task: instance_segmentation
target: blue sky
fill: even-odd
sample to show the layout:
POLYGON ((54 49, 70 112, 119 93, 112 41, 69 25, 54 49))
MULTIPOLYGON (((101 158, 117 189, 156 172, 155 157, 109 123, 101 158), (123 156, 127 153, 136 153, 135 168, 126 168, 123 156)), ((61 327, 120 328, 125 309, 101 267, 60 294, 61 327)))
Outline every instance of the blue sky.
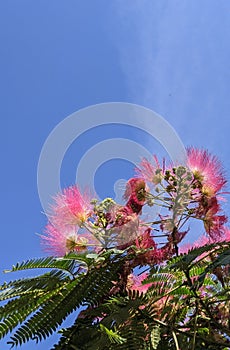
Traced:
MULTIPOLYGON (((152 109, 161 115, 174 127, 184 144, 207 148, 223 161, 228 179, 230 172, 229 143, 230 77, 230 46, 229 42, 230 28, 230 3, 225 0, 199 0, 187 1, 151 0, 78 1, 42 0, 35 2, 27 0, 3 0, 0 4, 0 31, 1 53, 0 57, 1 135, 1 198, 1 228, 0 271, 19 261, 43 255, 36 232, 41 232, 46 221, 43 214, 37 191, 37 164, 43 144, 54 127, 70 114, 82 108, 99 103, 118 101, 139 104, 152 109)), ((61 183, 66 186, 74 182, 79 154, 95 143, 108 137, 128 137, 142 144, 152 152, 159 149, 155 141, 138 131, 130 128, 104 126, 90 131, 74 142, 66 154, 61 171, 61 183)), ((126 161, 112 160, 99 168, 95 180, 96 189, 102 197, 113 194, 113 182, 122 177, 127 178, 132 175, 131 165, 126 161)), ((55 340, 51 340, 37 346, 31 344, 20 347, 24 349, 47 349, 55 340)), ((0 274, 1 282, 10 277, 0 274)))

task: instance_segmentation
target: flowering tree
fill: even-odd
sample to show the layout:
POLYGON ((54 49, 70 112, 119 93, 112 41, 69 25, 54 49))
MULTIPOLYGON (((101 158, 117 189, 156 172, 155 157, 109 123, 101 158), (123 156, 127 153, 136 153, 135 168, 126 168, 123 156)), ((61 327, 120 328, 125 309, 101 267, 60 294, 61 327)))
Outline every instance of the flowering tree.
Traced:
POLYGON ((42 247, 52 256, 27 261, 16 264, 11 271, 30 269, 48 269, 47 272, 32 278, 25 278, 12 281, 1 286, 0 298, 3 302, 0 311, 0 336, 4 337, 8 332, 12 332, 10 344, 16 346, 33 339, 39 342, 56 331, 69 314, 76 312, 76 320, 71 327, 59 330, 61 337, 53 349, 105 350, 116 349, 159 349, 192 349, 230 349, 230 283, 229 273, 230 255, 230 229, 226 226, 227 218, 222 212, 221 204, 224 186, 226 182, 221 165, 216 157, 210 155, 207 151, 190 148, 187 153, 187 165, 176 164, 166 165, 164 160, 161 165, 156 156, 151 161, 143 159, 138 168, 136 176, 128 181, 124 193, 125 205, 120 205, 109 197, 102 201, 92 198, 89 191, 82 193, 76 185, 67 188, 55 197, 48 216, 48 223, 41 238, 42 247), (193 244, 187 245, 182 242, 188 233, 191 223, 201 221, 203 233, 193 244), (143 205, 160 209, 157 215, 143 217, 142 212, 143 205))

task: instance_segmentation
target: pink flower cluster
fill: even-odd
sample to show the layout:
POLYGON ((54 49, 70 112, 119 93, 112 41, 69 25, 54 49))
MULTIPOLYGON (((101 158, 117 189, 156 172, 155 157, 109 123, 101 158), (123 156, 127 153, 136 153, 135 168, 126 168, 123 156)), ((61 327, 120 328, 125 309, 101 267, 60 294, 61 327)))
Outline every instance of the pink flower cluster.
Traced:
POLYGON ((198 206, 194 213, 196 217, 202 219, 204 223, 204 227, 208 235, 213 239, 221 238, 224 233, 224 225, 227 221, 227 217, 221 213, 221 207, 219 198, 219 194, 226 183, 226 180, 223 174, 222 167, 218 159, 210 154, 205 150, 199 150, 192 148, 188 148, 188 165, 192 172, 194 177, 193 184, 194 190, 192 194, 193 198, 198 202, 198 206))
POLYGON ((138 215, 140 213, 145 201, 145 182, 141 179, 134 178, 128 181, 125 195, 127 202, 125 206, 115 205, 110 206, 110 210, 105 213, 95 209, 92 204, 88 191, 82 194, 77 186, 72 186, 63 190, 63 193, 58 194, 54 199, 54 203, 51 207, 51 211, 49 215, 49 221, 45 229, 45 235, 41 235, 43 248, 50 253, 60 256, 72 251, 84 251, 88 249, 93 249, 97 251, 99 246, 102 248, 103 235, 99 240, 97 234, 102 232, 108 234, 112 237, 116 232, 116 245, 118 245, 131 240, 131 237, 137 237, 139 228, 139 220, 138 215))
MULTIPOLYGON (((165 217, 161 216, 161 227, 162 231, 172 232, 180 220, 181 224, 184 218, 186 221, 189 216, 203 221, 205 230, 211 239, 220 239, 225 232, 224 227, 227 221, 227 217, 222 212, 220 201, 220 191, 224 188, 226 181, 220 161, 216 157, 211 155, 208 151, 192 148, 187 148, 187 163, 185 169, 181 167, 166 167, 164 162, 162 168, 156 156, 153 159, 153 164, 145 159, 141 163, 137 171, 145 180, 158 185, 158 190, 162 191, 166 190, 171 197, 166 200, 172 199, 171 204, 168 208, 174 215, 167 214, 165 217), (180 214, 180 210, 183 214, 183 218, 180 214)), ((177 237, 178 235, 178 226, 177 228, 177 237)), ((178 238, 176 243, 179 243, 178 238)))
POLYGON ((226 235, 229 236, 229 232, 224 226, 228 218, 222 213, 220 193, 226 183, 221 165, 217 158, 213 156, 206 151, 188 147, 187 154, 187 165, 166 167, 165 160, 161 166, 156 156, 153 157, 153 162, 143 159, 137 171, 138 177, 130 179, 127 183, 124 197, 126 204, 122 206, 108 198, 101 202, 93 201, 86 190, 83 194, 76 185, 67 188, 55 197, 49 216, 49 221, 45 229, 45 235, 42 235, 42 244, 46 250, 56 255, 60 256, 72 251, 79 252, 89 250, 97 251, 101 249, 116 246, 121 249, 126 249, 130 248, 129 252, 134 252, 134 248, 141 253, 133 261, 133 265, 157 264, 178 253, 178 245, 184 238, 189 230, 185 226, 191 217, 202 221, 209 239, 213 241, 225 239, 226 235), (164 209, 164 213, 159 216, 159 220, 146 224, 140 217, 144 205, 158 205, 164 209), (156 244, 155 236, 163 237, 164 242, 156 244), (150 191, 149 187, 154 187, 154 191, 150 191))
POLYGON ((41 236, 43 249, 57 256, 62 256, 71 251, 85 251, 88 247, 95 246, 99 243, 93 235, 89 234, 86 230, 82 233, 80 233, 80 229, 92 214, 92 207, 89 194, 86 192, 82 194, 77 186, 72 186, 65 189, 54 198, 54 203, 51 207, 51 211, 49 215, 49 221, 45 229, 45 235, 41 236))
POLYGON ((211 197, 217 194, 223 187, 226 184, 226 180, 223 174, 222 166, 220 162, 217 157, 212 155, 206 150, 200 150, 192 147, 187 149, 187 164, 189 168, 192 172, 194 176, 194 179, 199 181, 201 185, 201 191, 211 197))
POLYGON ((55 198, 55 204, 51 206, 51 213, 49 217, 52 223, 60 228, 71 225, 76 225, 80 227, 88 218, 92 213, 92 206, 90 203, 90 195, 86 192, 82 194, 77 186, 72 186, 63 190, 63 193, 58 194, 55 198))

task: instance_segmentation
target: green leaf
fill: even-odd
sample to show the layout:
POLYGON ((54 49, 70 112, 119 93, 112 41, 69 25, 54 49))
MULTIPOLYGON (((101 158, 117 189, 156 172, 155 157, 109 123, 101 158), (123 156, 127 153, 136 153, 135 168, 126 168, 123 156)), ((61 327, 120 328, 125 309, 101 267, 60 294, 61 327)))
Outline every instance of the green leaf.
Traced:
POLYGON ((208 265, 204 271, 199 277, 199 282, 203 282, 205 277, 208 272, 212 272, 215 268, 222 266, 225 266, 230 264, 230 249, 228 248, 226 249, 218 255, 212 263, 208 265))
POLYGON ((154 350, 156 350, 161 339, 160 334, 160 325, 155 325, 152 330, 151 333, 150 338, 151 336, 151 343, 154 350))
MULTIPOLYGON (((28 260, 21 263, 17 263, 17 264, 13 266, 11 270, 6 270, 4 271, 5 273, 24 270, 29 269, 38 269, 36 268, 42 269, 47 268, 54 269, 52 268, 58 269, 65 270, 71 274, 74 274, 76 268, 78 264, 76 260, 65 258, 44 257, 46 258, 37 258, 28 260)), ((80 259, 79 262, 81 262, 80 259)))
POLYGON ((106 328, 108 327, 103 326, 103 324, 100 324, 100 330, 107 335, 111 343, 116 344, 122 344, 128 341, 126 340, 128 339, 126 339, 122 337, 116 332, 113 331, 113 330, 106 328))

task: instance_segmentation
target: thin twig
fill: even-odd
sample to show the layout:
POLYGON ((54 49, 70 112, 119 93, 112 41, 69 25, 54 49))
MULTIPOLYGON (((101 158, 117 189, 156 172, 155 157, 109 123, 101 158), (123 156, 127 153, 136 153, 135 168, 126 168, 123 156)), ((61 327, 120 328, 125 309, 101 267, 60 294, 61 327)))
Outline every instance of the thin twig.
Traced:
POLYGON ((176 335, 174 331, 172 331, 173 338, 175 343, 176 349, 176 350, 180 350, 178 342, 176 335))

